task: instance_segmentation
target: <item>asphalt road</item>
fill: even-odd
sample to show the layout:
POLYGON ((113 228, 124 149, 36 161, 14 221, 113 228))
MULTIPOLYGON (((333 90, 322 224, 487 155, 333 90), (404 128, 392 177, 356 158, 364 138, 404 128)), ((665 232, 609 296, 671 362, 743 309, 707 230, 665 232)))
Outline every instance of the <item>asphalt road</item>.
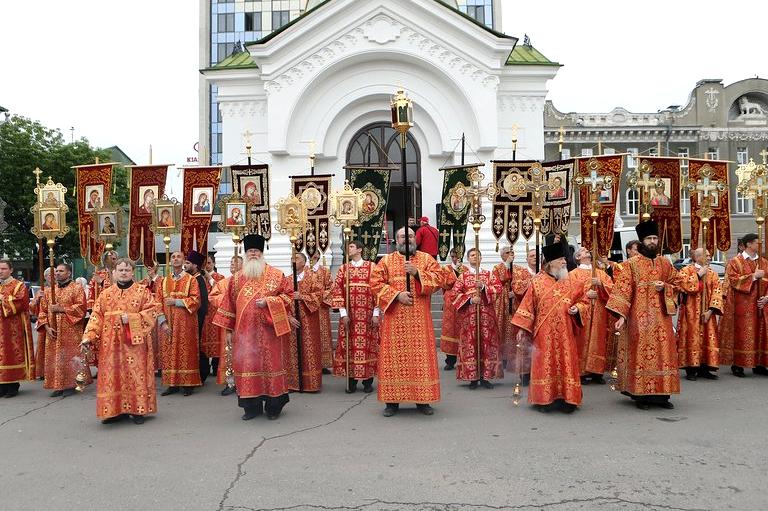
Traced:
POLYGON ((640 411, 627 399, 602 386, 585 386, 584 406, 572 415, 539 413, 528 406, 512 407, 512 375, 493 390, 471 390, 454 380, 455 374, 443 372, 443 398, 432 417, 424 417, 408 406, 393 418, 384 418, 375 394, 344 394, 343 381, 326 375, 321 394, 294 394, 279 421, 241 421, 234 396, 222 397, 211 383, 191 396, 159 397, 159 413, 139 427, 127 421, 103 426, 95 416, 94 387, 79 395, 51 399, 38 382, 24 384, 18 398, 0 400, 0 510, 232 510, 321 509, 398 510, 420 509, 454 511, 474 509, 565 510, 575 509, 674 510, 765 509, 768 505, 768 405, 768 378, 751 376, 742 381, 724 373, 720 381, 683 382, 683 393, 673 398, 676 409, 640 411))

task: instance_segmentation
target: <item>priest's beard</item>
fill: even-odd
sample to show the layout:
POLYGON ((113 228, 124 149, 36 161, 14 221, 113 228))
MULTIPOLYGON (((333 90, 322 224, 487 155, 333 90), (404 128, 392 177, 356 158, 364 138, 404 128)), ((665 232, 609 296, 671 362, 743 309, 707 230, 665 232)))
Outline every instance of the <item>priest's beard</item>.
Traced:
POLYGON ((244 262, 242 270, 243 274, 248 278, 259 278, 263 275, 265 268, 266 262, 261 258, 256 259, 249 259, 244 262))
POLYGON ((550 275, 558 281, 563 280, 568 278, 568 271, 566 266, 562 266, 559 270, 554 271, 552 268, 548 268, 547 271, 550 275))
POLYGON ((638 249, 639 253, 645 257, 653 259, 658 255, 658 248, 656 245, 649 247, 644 244, 639 244, 638 249))
MULTIPOLYGON (((405 243, 401 244, 397 244, 397 248, 398 252, 404 255, 405 253, 405 243)), ((415 254, 416 250, 417 249, 415 244, 414 243, 410 243, 409 247, 409 251, 410 255, 411 255, 415 254)))

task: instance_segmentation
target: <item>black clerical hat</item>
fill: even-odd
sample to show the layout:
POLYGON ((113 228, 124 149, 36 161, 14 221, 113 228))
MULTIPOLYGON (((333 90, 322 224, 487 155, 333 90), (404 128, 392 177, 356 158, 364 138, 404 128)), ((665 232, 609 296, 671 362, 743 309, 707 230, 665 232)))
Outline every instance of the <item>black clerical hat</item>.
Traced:
POLYGON ((186 255, 186 259, 197 266, 198 268, 202 268, 204 264, 205 260, 204 256, 198 252, 194 250, 190 250, 186 255))
POLYGON ((657 222, 653 220, 648 221, 639 223, 635 228, 639 241, 643 241, 646 237, 651 236, 658 236, 659 231, 657 222))
POLYGON ((542 247, 542 251, 544 259, 548 262, 564 257, 565 257, 565 252, 564 247, 562 243, 556 243, 548 245, 542 247))
POLYGON ((257 249, 262 252, 264 251, 265 242, 265 238, 258 234, 249 234, 243 238, 243 242, 244 250, 246 251, 250 249, 257 249))

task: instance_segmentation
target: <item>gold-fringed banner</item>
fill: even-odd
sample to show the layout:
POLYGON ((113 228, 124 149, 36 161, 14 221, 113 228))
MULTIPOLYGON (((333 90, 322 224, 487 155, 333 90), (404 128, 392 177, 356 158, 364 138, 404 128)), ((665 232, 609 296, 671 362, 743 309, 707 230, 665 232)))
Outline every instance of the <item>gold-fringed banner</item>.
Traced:
MULTIPOLYGON (((587 159, 577 158, 577 164, 576 175, 584 178, 588 183, 592 176, 593 170, 597 176, 612 177, 612 187, 608 190, 600 188, 598 199, 600 206, 600 211, 597 221, 597 254, 608 255, 613 241, 616 208, 624 165, 624 155, 603 155, 587 159)), ((579 189, 581 226, 581 245, 590 248, 592 247, 592 225, 590 215, 590 187, 584 186, 579 189)))
POLYGON ((292 176, 292 188, 294 196, 301 197, 308 210, 308 227, 303 235, 298 237, 296 243, 296 250, 300 252, 306 249, 306 254, 310 259, 318 251, 321 255, 328 249, 330 240, 329 231, 329 198, 332 175, 317 175, 313 176, 292 176))
MULTIPOLYGON (((713 256, 716 249, 725 252, 729 250, 731 245, 731 232, 729 208, 728 162, 696 159, 689 159, 689 183, 695 183, 702 179, 702 170, 708 165, 710 169, 710 175, 709 180, 721 183, 726 186, 723 191, 717 190, 710 191, 710 208, 714 214, 710 219, 707 234, 706 247, 713 256)), ((697 249, 700 245, 701 218, 700 213, 700 194, 691 192, 690 196, 691 212, 691 247, 697 249)))
POLYGON ((160 199, 164 194, 168 165, 129 166, 130 178, 130 206, 128 252, 129 258, 135 261, 141 260, 146 267, 152 267, 156 266, 155 253, 155 243, 154 236, 150 229, 152 223, 153 207, 153 202, 160 199))
POLYGON ((208 238, 208 233, 219 187, 220 177, 222 167, 184 167, 184 178, 181 241, 181 250, 184 254, 193 249, 202 254, 206 254, 208 238))
POLYGON ((386 213, 388 197, 390 188, 389 184, 392 168, 384 167, 364 167, 360 168, 346 167, 348 172, 350 185, 354 189, 360 189, 364 196, 359 218, 360 226, 354 229, 356 236, 363 244, 363 259, 370 261, 375 261, 378 254, 384 219, 386 213))
POLYGON ((92 236, 94 225, 92 211, 102 208, 109 204, 112 190, 112 175, 114 163, 106 163, 102 164, 95 164, 75 166, 76 178, 76 196, 79 230, 80 251, 83 258, 98 266, 104 249, 104 243, 96 241, 92 236))
POLYGON ((270 193, 270 181, 269 166, 265 164, 257 165, 231 165, 231 173, 233 190, 238 193, 245 202, 249 204, 251 215, 249 233, 258 233, 267 240, 271 240, 270 193))
POLYGON ((540 163, 533 161, 494 161, 494 182, 499 192, 493 202, 492 230, 498 242, 504 237, 510 244, 515 244, 521 234, 528 241, 534 234, 533 210, 534 206, 534 191, 530 189, 521 195, 518 187, 523 183, 539 186, 539 205, 542 210, 540 234, 566 233, 569 225, 572 194, 571 188, 574 171, 574 159, 560 161, 540 163), (535 169, 539 169, 542 180, 538 183, 535 169), (550 187, 546 189, 540 188, 545 181, 550 187))
MULTIPOLYGON (((642 175, 647 172, 651 179, 660 179, 662 184, 659 188, 654 187, 650 190, 649 199, 652 209, 651 218, 657 222, 659 227, 659 241, 660 253, 674 253, 682 251, 682 232, 680 202, 680 158, 650 157, 641 157, 639 161, 638 172, 642 175)), ((641 221, 642 212, 640 211, 638 221, 641 221)))
POLYGON ((466 192, 466 188, 470 186, 469 174, 472 169, 477 168, 478 163, 466 165, 452 166, 442 168, 444 178, 442 195, 437 226, 439 237, 438 251, 441 260, 446 260, 452 247, 456 250, 461 261, 465 250, 465 238, 467 223, 467 218, 471 201, 466 192))

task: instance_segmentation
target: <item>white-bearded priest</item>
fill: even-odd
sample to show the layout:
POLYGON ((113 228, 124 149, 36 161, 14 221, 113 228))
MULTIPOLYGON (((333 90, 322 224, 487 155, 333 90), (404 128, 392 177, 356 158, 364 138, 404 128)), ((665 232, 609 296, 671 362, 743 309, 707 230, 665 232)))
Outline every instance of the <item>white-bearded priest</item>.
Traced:
POLYGON ((227 330, 226 336, 231 337, 234 377, 238 396, 238 404, 245 412, 241 419, 249 420, 266 412, 267 418, 271 420, 278 418, 284 406, 289 400, 286 363, 288 356, 287 350, 293 322, 289 321, 289 310, 292 303, 293 290, 290 282, 279 269, 267 264, 263 257, 265 239, 256 233, 243 237, 246 260, 241 271, 233 276, 224 292, 219 308, 214 319, 214 324, 227 330))
POLYGON ((671 409, 670 395, 680 393, 680 382, 677 352, 677 343, 672 324, 672 317, 676 311, 677 273, 670 262, 659 254, 658 224, 653 220, 639 223, 635 228, 640 241, 639 254, 626 261, 617 276, 611 296, 605 307, 619 316, 614 326, 615 330, 628 329, 628 336, 621 337, 617 355, 618 385, 620 391, 635 400, 637 408, 647 410, 653 405, 671 409))

